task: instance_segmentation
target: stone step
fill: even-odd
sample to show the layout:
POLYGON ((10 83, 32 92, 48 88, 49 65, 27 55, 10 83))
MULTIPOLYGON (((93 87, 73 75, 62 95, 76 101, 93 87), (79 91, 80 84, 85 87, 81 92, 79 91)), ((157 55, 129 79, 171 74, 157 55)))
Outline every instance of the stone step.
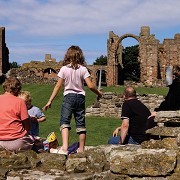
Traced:
POLYGON ((146 131, 147 134, 159 136, 172 137, 178 137, 178 136, 180 133, 180 127, 160 127, 156 126, 156 127, 149 129, 146 131))

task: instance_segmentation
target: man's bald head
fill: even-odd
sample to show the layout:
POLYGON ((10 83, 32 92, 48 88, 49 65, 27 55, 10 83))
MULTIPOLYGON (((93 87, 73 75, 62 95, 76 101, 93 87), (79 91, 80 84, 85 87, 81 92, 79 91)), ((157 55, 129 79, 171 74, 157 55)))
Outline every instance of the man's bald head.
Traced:
POLYGON ((124 93, 125 99, 134 98, 136 98, 137 94, 136 96, 136 92, 134 88, 130 86, 129 86, 125 88, 124 93))

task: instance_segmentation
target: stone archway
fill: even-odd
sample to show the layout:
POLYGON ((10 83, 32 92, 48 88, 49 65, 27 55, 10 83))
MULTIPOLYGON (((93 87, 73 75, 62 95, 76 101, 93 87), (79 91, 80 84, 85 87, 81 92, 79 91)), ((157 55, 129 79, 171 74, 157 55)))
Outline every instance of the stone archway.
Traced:
POLYGON ((131 37, 135 39, 139 42, 139 58, 141 73, 140 81, 144 83, 149 83, 147 84, 151 85, 157 80, 158 68, 158 49, 159 41, 155 39, 155 35, 150 35, 150 28, 147 26, 143 26, 139 35, 139 36, 132 34, 125 34, 119 37, 119 36, 115 34, 111 31, 109 34, 109 39, 107 43, 108 51, 108 68, 109 76, 114 77, 108 81, 108 86, 113 85, 119 85, 119 80, 120 76, 119 75, 121 72, 120 73, 119 69, 123 69, 122 60, 122 52, 123 48, 121 43, 123 39, 128 38, 126 37, 131 37))
POLYGON ((107 86, 108 76, 107 77, 108 71, 108 70, 107 66, 103 65, 91 65, 87 66, 89 72, 90 72, 93 83, 98 86, 99 82, 100 69, 102 71, 101 76, 101 85, 103 86, 107 86))
POLYGON ((125 34, 120 37, 116 35, 111 31, 110 34, 110 40, 108 42, 108 65, 109 71, 108 69, 109 74, 108 76, 114 77, 108 81, 108 85, 110 85, 114 84, 119 85, 123 84, 124 80, 123 79, 123 71, 122 54, 123 48, 122 43, 123 39, 128 38, 126 37, 131 37, 135 39, 139 42, 139 36, 137 36, 133 34, 125 34))
POLYGON ((43 75, 45 78, 56 78, 57 76, 57 75, 56 71, 52 68, 46 68, 45 70, 44 68, 43 75))
MULTIPOLYGON (((127 55, 125 52, 125 47, 123 47, 123 40, 127 38, 130 38, 136 40, 136 44, 138 44, 138 52, 139 50, 139 36, 137 36, 133 34, 126 34, 122 35, 119 39, 119 43, 120 47, 122 47, 121 51, 123 52, 118 54, 121 54, 121 56, 119 55, 118 59, 120 59, 120 64, 122 65, 118 65, 118 68, 122 68, 118 71, 118 85, 124 84, 124 81, 128 79, 130 76, 132 79, 136 79, 135 76, 137 76, 138 73, 138 76, 140 79, 139 74, 137 71, 137 69, 141 68, 139 66, 139 52, 134 59, 134 57, 131 58, 132 62, 137 62, 137 65, 135 66, 130 66, 128 65, 129 59, 127 62, 127 58, 124 57, 127 55)), ((127 49, 126 49, 127 52, 129 50, 127 49)))
POLYGON ((136 39, 138 42, 139 44, 139 36, 137 36, 133 34, 125 34, 121 36, 118 40, 116 44, 116 52, 118 56, 117 60, 118 58, 118 63, 119 61, 122 66, 122 49, 123 51, 122 47, 123 49, 122 43, 123 39, 130 37, 136 39))

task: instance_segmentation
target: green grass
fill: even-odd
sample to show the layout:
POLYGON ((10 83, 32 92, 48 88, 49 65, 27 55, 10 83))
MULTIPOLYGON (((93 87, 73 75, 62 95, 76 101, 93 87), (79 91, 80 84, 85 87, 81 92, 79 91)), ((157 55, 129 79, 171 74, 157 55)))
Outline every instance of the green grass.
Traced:
MULTIPOLYGON (((138 93, 142 95, 143 94, 152 94, 165 95, 167 94, 168 88, 166 87, 148 88, 146 87, 138 87, 136 88, 135 88, 137 92, 138 93)), ((103 92, 112 92, 123 93, 124 87, 125 86, 112 86, 110 87, 103 87, 103 92)))
MULTIPOLYGON (((120 120, 116 118, 98 117, 88 117, 86 118, 87 130, 87 136, 86 145, 92 145, 107 144, 107 139, 111 136, 113 131, 115 127, 119 126, 121 122, 120 120)), ((58 137, 59 142, 61 145, 61 137, 59 129, 59 121, 61 106, 61 104, 63 96, 63 88, 58 95, 54 100, 51 109, 48 109, 48 111, 44 112, 47 118, 48 119, 44 122, 40 124, 40 136, 42 137, 46 137, 50 132, 54 131, 58 137)), ((45 105, 49 98, 52 92, 54 86, 50 85, 37 85, 33 84, 31 85, 23 85, 23 90, 26 90, 30 92, 33 100, 33 104, 38 107, 41 108, 45 105)), ((138 94, 153 94, 166 95, 168 90, 167 88, 136 88, 138 94)), ((85 87, 86 93, 86 107, 93 104, 96 100, 96 95, 90 91, 87 87, 85 87)), ((75 123, 73 118, 71 122, 72 129, 70 133, 70 144, 78 140, 78 137, 75 131, 75 123)), ((122 93, 124 88, 123 86, 118 86, 120 87, 111 86, 113 87, 103 87, 103 92, 113 92, 122 93)), ((0 86, 0 94, 4 93, 2 92, 2 86, 0 86)))

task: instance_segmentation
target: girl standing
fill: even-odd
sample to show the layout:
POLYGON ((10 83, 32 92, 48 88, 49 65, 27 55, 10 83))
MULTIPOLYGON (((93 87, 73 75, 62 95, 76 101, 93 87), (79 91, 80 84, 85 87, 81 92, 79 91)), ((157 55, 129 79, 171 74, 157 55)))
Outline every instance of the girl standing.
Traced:
POLYGON ((76 125, 76 131, 79 136, 79 145, 78 152, 83 152, 85 144, 86 136, 85 111, 85 92, 83 88, 84 81, 85 81, 89 89, 96 94, 97 94, 98 98, 102 98, 102 93, 98 90, 96 88, 92 82, 90 76, 89 72, 85 66, 85 59, 82 50, 77 46, 71 46, 67 51, 64 58, 63 65, 58 74, 58 81, 54 88, 49 100, 42 110, 46 110, 51 107, 52 102, 59 91, 64 84, 64 96, 62 104, 61 114, 60 121, 60 129, 62 136, 62 147, 58 149, 54 150, 53 148, 50 152, 67 155, 68 151, 69 137, 69 130, 71 129, 70 122, 73 113, 75 119, 76 125))

